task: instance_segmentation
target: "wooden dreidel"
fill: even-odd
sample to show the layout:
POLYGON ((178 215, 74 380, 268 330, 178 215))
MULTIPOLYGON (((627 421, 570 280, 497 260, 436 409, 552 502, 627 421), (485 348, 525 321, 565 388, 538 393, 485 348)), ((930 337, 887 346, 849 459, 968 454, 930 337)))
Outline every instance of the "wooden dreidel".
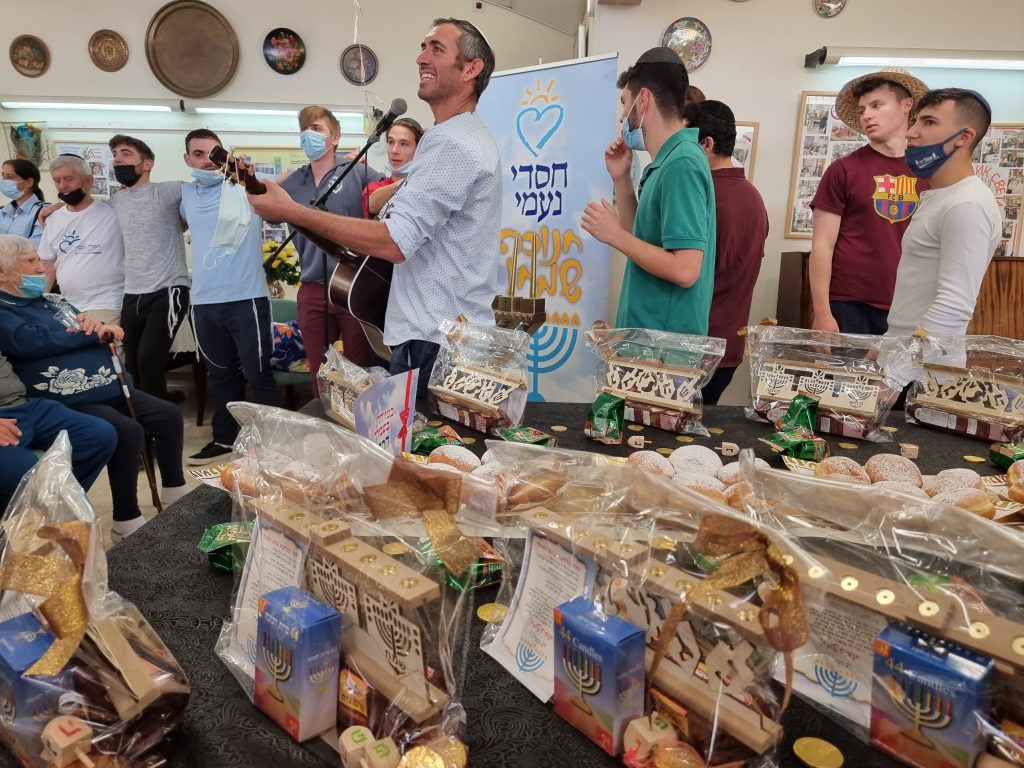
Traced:
POLYGON ((398 768, 401 756, 396 744, 391 738, 385 738, 372 743, 363 754, 362 761, 369 768, 398 768))
POLYGON ((41 756, 49 765, 63 768, 77 761, 87 768, 94 768, 95 764, 87 755, 91 751, 93 731, 81 718, 66 715, 53 718, 44 728, 41 737, 43 748, 41 756))
POLYGON ((344 730, 339 737, 339 750, 344 768, 359 768, 360 762, 369 747, 374 743, 375 739, 371 731, 364 726, 353 726, 344 730))
POLYGON ((651 715, 633 720, 627 725, 623 740, 624 758, 631 758, 635 760, 645 760, 649 758, 656 747, 661 744, 674 743, 678 737, 676 731, 668 721, 655 712, 651 715))
POLYGON ((740 449, 736 443, 730 442, 724 442, 719 446, 714 449, 722 454, 722 456, 731 457, 738 456, 740 449))
POLYGON ((637 435, 627 438, 627 444, 634 448, 641 449, 652 442, 652 441, 646 439, 641 435, 637 435))
POLYGON ((919 446, 911 443, 900 443, 901 456, 910 459, 917 459, 919 454, 919 446))

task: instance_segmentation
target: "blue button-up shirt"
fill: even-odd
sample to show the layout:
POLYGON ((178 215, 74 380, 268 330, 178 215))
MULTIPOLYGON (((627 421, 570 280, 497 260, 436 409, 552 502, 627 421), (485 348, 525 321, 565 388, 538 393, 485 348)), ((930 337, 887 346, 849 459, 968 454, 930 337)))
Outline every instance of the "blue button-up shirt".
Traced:
POLYGON ((30 240, 38 246, 42 233, 42 226, 38 219, 38 212, 48 204, 35 198, 31 198, 25 206, 18 206, 14 200, 0 210, 0 234, 21 236, 30 240))

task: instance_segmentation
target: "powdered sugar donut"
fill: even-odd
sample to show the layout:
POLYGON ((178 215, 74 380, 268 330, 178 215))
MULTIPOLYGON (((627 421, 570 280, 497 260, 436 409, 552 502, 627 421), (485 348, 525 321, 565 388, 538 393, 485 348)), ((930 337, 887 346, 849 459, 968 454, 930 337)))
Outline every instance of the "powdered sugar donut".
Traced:
POLYGON ((1024 460, 1019 460, 1010 465, 1007 471, 1007 479, 1009 484, 1015 484, 1024 483, 1024 460))
POLYGON ((976 471, 968 468, 954 468, 941 471, 937 474, 927 490, 930 496, 934 496, 951 491, 967 488, 971 488, 984 491, 984 486, 980 476, 976 471))
POLYGON ((863 484, 870 484, 870 479, 862 466, 852 459, 842 456, 832 456, 822 460, 814 471, 816 475, 833 479, 842 478, 847 478, 855 482, 863 484))
MULTIPOLYGON (((741 463, 737 461, 724 466, 717 472, 717 479, 724 483, 726 486, 730 486, 740 481, 740 471, 741 463)), ((758 458, 754 459, 755 466, 759 469, 769 469, 770 465, 765 460, 758 458)))
POLYGON ((871 487, 880 488, 884 488, 897 491, 923 499, 929 499, 928 494, 918 486, 910 482, 886 480, 875 482, 871 487))
POLYGON ((701 487, 713 489, 721 492, 725 490, 726 484, 715 477, 694 472, 676 472, 672 479, 674 482, 687 487, 701 487))
POLYGON ((645 450, 633 452, 628 458, 628 461, 637 465, 651 472, 669 477, 675 474, 672 464, 663 456, 655 451, 645 450))
POLYGON ((707 475, 716 476, 723 465, 721 458, 715 451, 704 446, 694 445, 685 445, 676 449, 670 454, 669 459, 674 469, 678 473, 694 472, 707 475))
POLYGON ((995 515, 996 509, 984 491, 971 487, 963 487, 954 490, 942 492, 933 497, 933 501, 951 504, 983 517, 990 519, 995 515))
POLYGON ((743 510, 744 506, 743 501, 744 497, 752 493, 752 488, 750 484, 741 480, 728 486, 724 494, 727 504, 737 510, 743 510))
POLYGON ((470 472, 481 465, 480 459, 465 447, 453 445, 443 445, 434 449, 428 457, 428 463, 450 465, 463 472, 470 472))
POLYGON ((922 475, 916 464, 909 459, 897 454, 878 454, 869 458, 865 464, 864 469, 872 483, 877 483, 881 481, 887 481, 908 482, 920 488, 922 475))
POLYGON ((486 465, 494 463, 496 460, 494 453, 490 449, 486 449, 480 458, 481 464, 486 465))
POLYGON ((471 471, 470 474, 481 477, 493 479, 503 479, 504 468, 496 464, 492 463, 490 464, 482 464, 471 471))

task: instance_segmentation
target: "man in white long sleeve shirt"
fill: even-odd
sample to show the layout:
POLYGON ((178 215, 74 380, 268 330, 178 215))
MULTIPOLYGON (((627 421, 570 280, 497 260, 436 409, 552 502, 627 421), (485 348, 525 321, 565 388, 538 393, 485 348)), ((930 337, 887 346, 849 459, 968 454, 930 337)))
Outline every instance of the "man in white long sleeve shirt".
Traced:
POLYGON ((918 101, 907 135, 906 163, 915 174, 930 181, 931 189, 922 193, 920 205, 902 239, 902 251, 888 323, 888 335, 910 335, 919 327, 939 336, 964 335, 973 314, 981 283, 1001 235, 1000 214, 992 191, 975 175, 971 161, 973 150, 988 130, 992 111, 985 98, 973 91, 951 88, 929 91, 918 101))

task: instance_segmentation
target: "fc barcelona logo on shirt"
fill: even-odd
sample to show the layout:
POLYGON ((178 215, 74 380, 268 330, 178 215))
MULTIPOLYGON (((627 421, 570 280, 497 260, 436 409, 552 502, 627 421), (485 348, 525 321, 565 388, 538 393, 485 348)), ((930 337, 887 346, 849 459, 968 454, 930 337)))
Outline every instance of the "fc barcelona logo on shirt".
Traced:
POLYGON ((893 223, 904 221, 910 218, 918 206, 920 199, 917 192, 917 177, 900 175, 901 176, 884 175, 874 176, 875 190, 873 197, 875 210, 877 214, 893 223))

